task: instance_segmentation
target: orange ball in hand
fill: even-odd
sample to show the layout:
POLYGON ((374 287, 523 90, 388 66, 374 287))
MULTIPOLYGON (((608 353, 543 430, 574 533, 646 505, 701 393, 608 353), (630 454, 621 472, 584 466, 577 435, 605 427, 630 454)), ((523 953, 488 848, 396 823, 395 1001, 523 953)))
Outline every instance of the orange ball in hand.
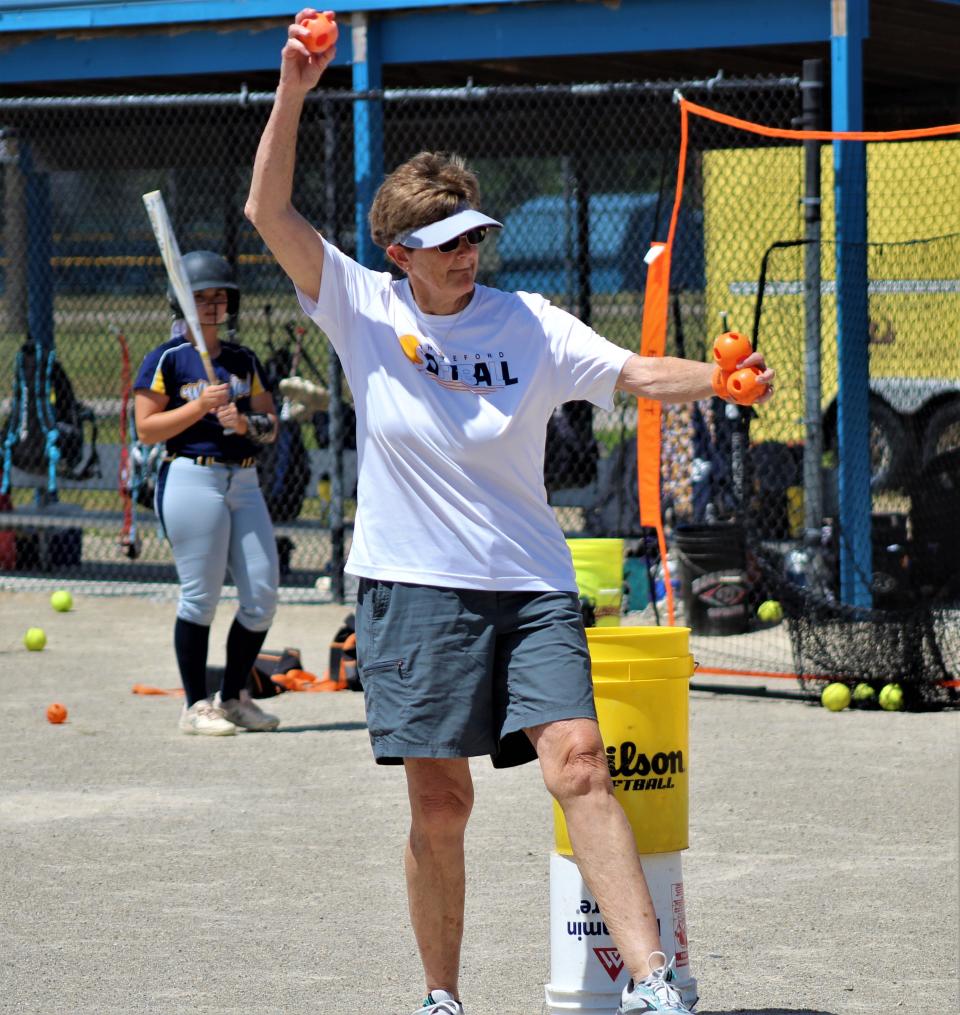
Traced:
POLYGON ((715 363, 725 372, 731 372, 737 368, 737 364, 751 354, 753 350, 750 339, 744 334, 737 332, 726 332, 717 337, 714 342, 713 353, 715 363))
POLYGON ((751 405, 765 393, 767 385, 757 380, 762 372, 758 367, 746 367, 731 373, 727 379, 727 389, 731 398, 739 405, 751 405))
POLYGON ((60 703, 56 702, 49 705, 46 710, 46 717, 48 721, 53 724, 60 724, 66 721, 68 713, 66 707, 60 703))
POLYGON ((727 387, 727 382, 731 373, 722 370, 718 365, 714 370, 711 380, 714 393, 720 398, 725 400, 730 397, 727 387))
POLYGON ((338 37, 338 29, 336 21, 324 14, 319 14, 301 22, 302 27, 306 28, 311 34, 303 40, 309 52, 318 54, 322 53, 334 45, 338 37))

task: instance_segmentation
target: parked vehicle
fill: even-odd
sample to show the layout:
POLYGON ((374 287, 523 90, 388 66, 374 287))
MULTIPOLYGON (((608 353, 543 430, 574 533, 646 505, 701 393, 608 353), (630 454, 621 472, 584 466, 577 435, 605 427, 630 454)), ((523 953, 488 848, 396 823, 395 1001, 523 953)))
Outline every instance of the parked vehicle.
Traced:
MULTIPOLYGON (((527 200, 507 214, 497 248, 500 266, 496 276, 497 287, 574 298, 578 292, 578 269, 584 245, 578 227, 577 203, 573 196, 543 195, 527 200)), ((596 193, 588 198, 589 285, 592 293, 605 294, 644 290, 646 269, 643 259, 652 240, 665 239, 670 213, 670 201, 665 197, 657 219, 658 195, 649 193, 596 193)), ((703 221, 699 214, 685 213, 678 224, 672 275, 674 289, 704 289, 703 221)))

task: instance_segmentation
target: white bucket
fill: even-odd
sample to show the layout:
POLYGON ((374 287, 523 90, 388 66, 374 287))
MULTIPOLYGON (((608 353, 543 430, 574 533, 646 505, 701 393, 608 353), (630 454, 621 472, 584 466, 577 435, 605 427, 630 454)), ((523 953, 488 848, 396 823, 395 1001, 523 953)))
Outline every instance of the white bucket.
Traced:
MULTIPOLYGON (((554 852, 551 856, 550 877, 550 899, 551 981, 545 988, 546 1012, 550 1015, 577 1011, 586 1015, 609 1015, 617 1009, 622 991, 632 974, 624 967, 619 953, 608 932, 597 903, 583 881, 576 863, 571 857, 554 852)), ((680 852, 642 855, 640 859, 652 898, 660 929, 661 949, 669 962, 676 956, 674 985, 689 1008, 697 1000, 697 984, 690 972, 681 859, 680 852)))

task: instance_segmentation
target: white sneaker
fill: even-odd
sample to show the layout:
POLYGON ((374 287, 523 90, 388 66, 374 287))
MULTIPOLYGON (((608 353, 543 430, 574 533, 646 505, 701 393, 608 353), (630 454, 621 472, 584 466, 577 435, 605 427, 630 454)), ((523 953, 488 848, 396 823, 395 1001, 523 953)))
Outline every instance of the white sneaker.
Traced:
POLYGON ((661 1015, 690 1015, 690 1010, 683 1002, 679 993, 672 985, 675 956, 667 965, 665 953, 655 952, 650 955, 649 963, 651 972, 644 980, 638 982, 631 979, 623 990, 621 1004, 614 1015, 644 1015, 644 1013, 661 1013, 661 1015))
POLYGON ((421 1007, 412 1015, 464 1015, 464 1009, 460 1002, 455 999, 451 993, 441 989, 434 989, 428 996, 421 1007))
POLYGON ((239 692, 239 698, 223 701, 218 690, 213 700, 213 706, 221 710, 226 719, 236 726, 252 731, 273 731, 279 726, 280 720, 277 716, 265 712, 259 707, 251 696, 248 690, 244 689, 239 692))
POLYGON ((183 733, 215 736, 231 735, 236 733, 236 725, 225 717, 224 711, 207 699, 202 699, 188 708, 184 704, 179 721, 179 728, 183 733))

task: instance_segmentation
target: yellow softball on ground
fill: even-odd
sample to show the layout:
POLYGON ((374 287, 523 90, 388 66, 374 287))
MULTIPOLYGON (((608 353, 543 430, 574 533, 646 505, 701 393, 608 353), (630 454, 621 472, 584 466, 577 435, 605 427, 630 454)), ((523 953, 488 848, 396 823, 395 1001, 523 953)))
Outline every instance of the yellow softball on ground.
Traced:
POLYGON ((879 700, 882 709, 889 711, 898 711, 903 710, 904 705, 902 689, 899 684, 891 683, 884 686, 880 691, 879 700))
POLYGON ((823 706, 829 710, 834 712, 843 710, 850 704, 851 698, 851 694, 849 689, 845 684, 838 682, 834 682, 827 685, 823 690, 821 696, 821 702, 823 706))
POLYGON ((853 692, 853 701, 861 704, 868 703, 874 703, 876 700, 876 693, 871 685, 863 682, 857 684, 853 692))
POLYGON ((73 606, 73 598, 69 591, 60 589, 54 592, 51 596, 50 602, 53 609, 59 612, 67 612, 71 610, 73 606))
POLYGON ((24 636, 24 645, 30 651, 39 651, 43 650, 46 644, 46 636, 43 628, 34 627, 29 628, 24 636))
POLYGON ((766 600, 760 604, 757 610, 757 618, 763 622, 780 622, 783 618, 783 610, 781 604, 775 600, 766 600))

